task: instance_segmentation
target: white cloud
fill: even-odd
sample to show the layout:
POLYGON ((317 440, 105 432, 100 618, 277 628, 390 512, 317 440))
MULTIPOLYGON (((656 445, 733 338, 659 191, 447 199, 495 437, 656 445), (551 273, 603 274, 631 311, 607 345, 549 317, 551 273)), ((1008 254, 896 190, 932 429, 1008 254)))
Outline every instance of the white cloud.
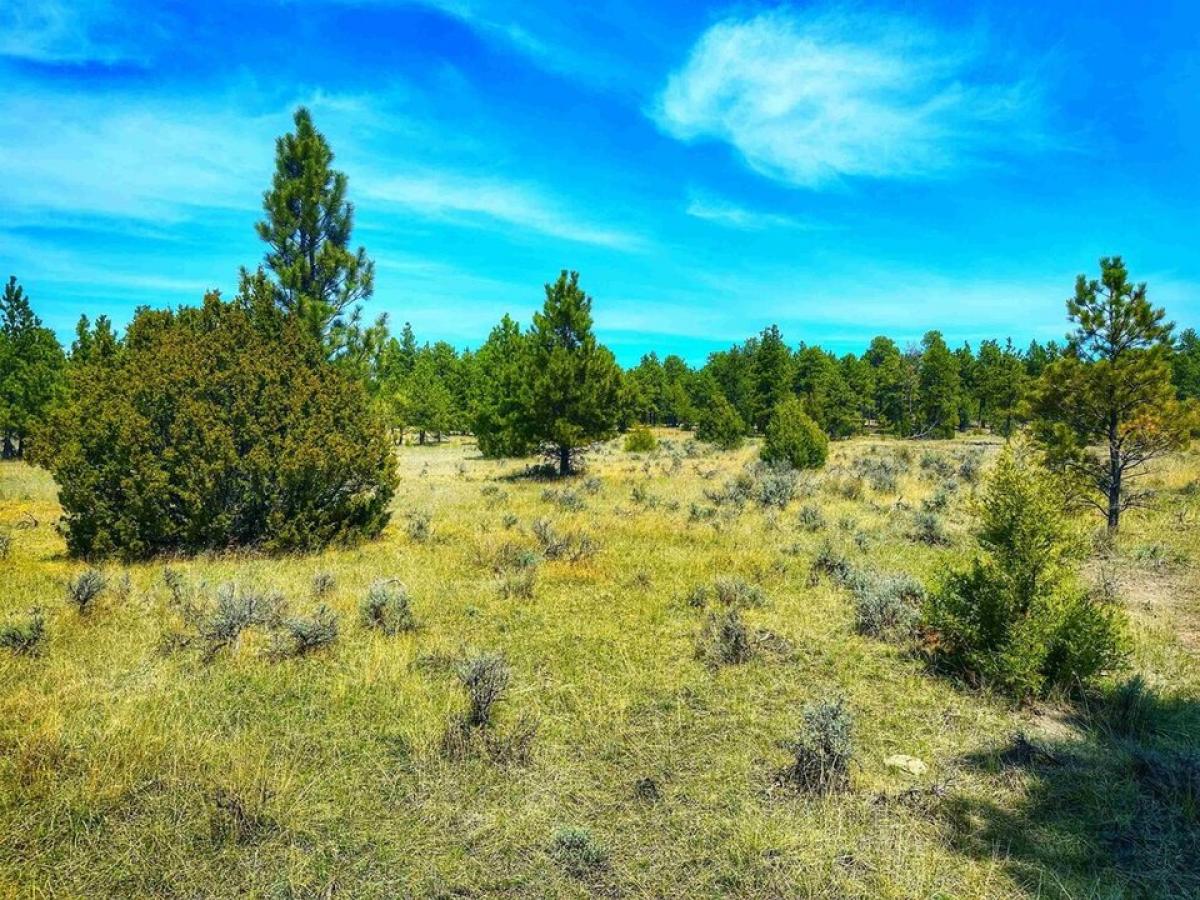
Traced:
POLYGON ((367 179, 359 183, 364 196, 399 205, 426 216, 465 220, 471 224, 480 220, 504 223, 570 241, 626 250, 640 249, 643 240, 629 232, 591 223, 575 212, 547 198, 536 188, 520 183, 442 171, 426 171, 419 174, 367 179))
POLYGON ((688 204, 684 211, 689 216, 740 230, 755 231, 774 229, 823 230, 826 226, 819 223, 783 214, 750 209, 709 193, 694 190, 689 192, 688 204))
POLYGON ((963 165, 984 162, 1035 137, 1027 122, 1036 110, 1031 90, 1020 81, 999 83, 979 77, 980 52, 976 42, 924 29, 909 21, 849 11, 802 13, 785 9, 717 23, 701 36, 684 65, 670 76, 651 113, 664 131, 681 140, 721 140, 733 145, 752 168, 767 176, 806 187, 818 187, 846 176, 909 178, 939 175, 963 165))
POLYGON ((152 38, 158 36, 161 10, 139 10, 135 16, 127 10, 120 10, 109 0, 4 0, 0 5, 0 55, 46 63, 96 63, 141 62, 152 38))

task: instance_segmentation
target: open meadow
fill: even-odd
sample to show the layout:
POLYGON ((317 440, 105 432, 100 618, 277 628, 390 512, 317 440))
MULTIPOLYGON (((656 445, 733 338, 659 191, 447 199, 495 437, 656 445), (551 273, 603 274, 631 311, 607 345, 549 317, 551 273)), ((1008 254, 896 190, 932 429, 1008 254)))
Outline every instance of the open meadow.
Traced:
MULTIPOLYGON (((686 432, 658 429, 659 449, 640 455, 606 443, 574 479, 529 477, 526 462, 483 460, 470 439, 399 448, 400 479, 390 523, 380 539, 311 556, 214 555, 101 567, 106 586, 82 611, 68 599, 68 582, 87 568, 66 555, 51 476, 18 461, 0 464, 0 623, 43 610, 46 640, 38 653, 0 653, 0 894, 23 897, 120 896, 395 897, 399 896, 860 897, 1159 897, 1200 895, 1200 774, 1172 762, 1200 739, 1200 459, 1194 448, 1154 463, 1152 505, 1128 516, 1115 543, 1101 540, 1102 520, 1086 520, 1096 536, 1085 577, 1131 616, 1130 669, 1078 697, 1022 704, 932 671, 916 640, 893 639, 871 619, 871 594, 905 574, 927 588, 974 551, 972 501, 1001 441, 987 436, 921 442, 864 437, 833 443, 824 471, 779 473, 757 463, 757 441, 728 453, 694 442, 686 432), (807 703, 842 698, 852 721, 849 787, 824 795, 797 790, 787 774, 807 703), (216 630, 214 609, 236 597, 253 597, 271 612, 230 633, 216 630), (469 706, 464 663, 475 659, 475 674, 510 670, 498 700, 469 706), (369 628, 371 588, 406 607, 392 628, 369 628), (337 618, 317 615, 280 650, 277 624, 315 615, 322 604, 337 618), (486 730, 461 726, 482 707, 486 730)), ((919 603, 919 590, 906 579, 905 602, 919 603)))

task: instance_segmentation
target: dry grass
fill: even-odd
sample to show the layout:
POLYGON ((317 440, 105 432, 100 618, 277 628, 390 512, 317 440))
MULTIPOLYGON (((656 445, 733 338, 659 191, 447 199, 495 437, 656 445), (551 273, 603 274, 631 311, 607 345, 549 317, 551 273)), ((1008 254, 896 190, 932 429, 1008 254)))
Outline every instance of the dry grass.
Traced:
MULTIPOLYGON (((0 893, 21 896, 583 896, 595 892, 639 896, 1108 896, 1197 886, 1171 862, 1171 847, 1127 830, 1148 801, 1132 787, 1105 788, 1116 750, 1072 709, 1025 710, 930 675, 904 647, 856 635, 852 598, 828 578, 811 579, 811 561, 827 541, 858 566, 931 580, 969 549, 969 484, 961 479, 940 516, 949 544, 913 541, 913 517, 946 480, 919 466, 923 451, 958 457, 992 447, 860 440, 834 445, 826 472, 803 479, 786 509, 708 500, 753 458, 754 447, 728 454, 684 449, 686 437, 663 430, 653 454, 624 453, 616 442, 592 458, 587 475, 570 483, 583 505, 558 503, 516 463, 480 460, 470 443, 402 448, 403 478, 391 527, 379 542, 311 557, 170 560, 186 586, 211 591, 224 582, 284 595, 293 614, 310 616, 322 602, 340 617, 337 642, 298 658, 278 658, 253 630, 211 661, 170 641, 182 625, 159 563, 105 569, 110 587, 85 618, 65 604, 65 583, 85 567, 65 558, 51 480, 21 464, 0 465, 0 527, 12 536, 11 553, 0 561, 0 620, 43 607, 49 639, 41 656, 0 655, 0 893), (779 785, 806 703, 843 695, 854 719, 855 761, 848 793, 815 798, 779 785), (451 758, 441 751, 448 725, 466 709, 456 666, 480 653, 502 653, 513 673, 490 726, 499 740, 537 725, 528 756, 502 763, 484 753, 451 758), (694 651, 706 612, 684 600, 697 587, 728 575, 759 585, 767 601, 739 611, 750 633, 770 635, 789 651, 756 653, 743 665, 711 668, 694 651), (593 555, 538 560, 532 597, 498 591, 497 559, 540 546, 531 526, 541 518, 599 544, 593 555), (359 605, 374 582, 394 578, 406 585, 420 629, 390 635, 359 625, 359 605), (555 835, 582 828, 604 849, 604 863, 582 877, 554 856, 555 835), (859 473, 855 459, 911 453, 895 490, 877 491, 859 473), (1016 769, 1003 750, 1017 730, 1051 747, 1057 767, 1032 754, 1016 769), (921 777, 884 765, 891 754, 913 755, 929 766, 921 777), (798 513, 805 504, 819 507, 825 525, 806 528, 798 513), (428 535, 410 535, 409 512, 430 514, 428 535), (312 593, 316 574, 333 576, 319 600, 312 593)), ((1177 709, 1166 741, 1200 740, 1196 659, 1197 581, 1199 493, 1183 490, 1200 479, 1200 459, 1191 453, 1168 461, 1155 476, 1163 492, 1148 513, 1133 516, 1111 557, 1135 619, 1136 669, 1177 709)))

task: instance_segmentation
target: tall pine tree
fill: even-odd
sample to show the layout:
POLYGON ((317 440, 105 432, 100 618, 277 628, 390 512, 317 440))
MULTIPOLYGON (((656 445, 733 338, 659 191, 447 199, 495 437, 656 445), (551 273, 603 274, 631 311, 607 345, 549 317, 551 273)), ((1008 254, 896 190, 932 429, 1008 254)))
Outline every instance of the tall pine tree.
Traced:
POLYGON ((597 342, 592 329, 591 300, 578 285, 578 273, 563 270, 556 282, 545 286, 546 298, 543 310, 535 315, 528 336, 527 402, 524 409, 525 431, 533 442, 542 444, 554 459, 561 475, 571 474, 578 453, 587 446, 615 435, 620 370, 611 352, 597 342))
POLYGON ((1069 476, 1081 499, 1097 508, 1105 517, 1109 531, 1118 530, 1122 512, 1137 504, 1145 495, 1131 488, 1130 479, 1140 476, 1147 462, 1185 443, 1195 420, 1193 409, 1177 401, 1169 363, 1171 324, 1165 322, 1165 311, 1150 304, 1145 283, 1133 284, 1120 256, 1100 260, 1101 278, 1090 280, 1079 274, 1074 296, 1067 301, 1068 316, 1076 325, 1065 354, 1047 366, 1036 387, 1032 401, 1036 434, 1043 443, 1049 465, 1069 476))
POLYGON ((325 341, 333 355, 360 341, 359 312, 355 305, 373 295, 374 265, 362 247, 350 250, 354 206, 346 199, 347 175, 331 168, 334 156, 323 134, 315 128, 310 112, 301 106, 294 115, 295 130, 276 140, 276 168, 271 188, 263 197, 264 220, 256 224, 257 233, 269 246, 264 262, 277 279, 279 305, 301 319, 312 334, 325 341))
POLYGON ((44 326, 33 312, 28 297, 13 275, 6 284, 0 300, 0 451, 5 459, 24 455, 29 434, 44 418, 51 405, 62 390, 65 359, 63 352, 53 332, 44 326))

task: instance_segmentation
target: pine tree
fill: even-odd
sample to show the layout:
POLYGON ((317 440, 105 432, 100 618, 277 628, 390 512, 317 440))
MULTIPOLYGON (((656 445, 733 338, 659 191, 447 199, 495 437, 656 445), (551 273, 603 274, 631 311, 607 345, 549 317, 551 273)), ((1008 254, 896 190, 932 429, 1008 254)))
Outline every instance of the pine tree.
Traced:
POLYGON ((929 331, 922 340, 923 352, 920 359, 919 380, 919 405, 920 421, 917 429, 924 436, 947 438, 952 437, 959 422, 959 404, 960 382, 957 361, 946 345, 939 331, 929 331))
POLYGON ((760 451, 761 458, 767 463, 785 463, 795 469, 820 468, 825 464, 828 450, 828 438, 816 422, 805 413, 802 403, 795 396, 790 396, 780 403, 773 413, 766 428, 764 441, 760 451))
POLYGON ((6 458, 24 455, 29 434, 45 417, 49 409, 62 390, 65 359, 63 352, 53 332, 43 326, 39 318, 34 314, 28 298, 13 275, 7 283, 0 301, 0 453, 6 458))
POLYGON ((475 356, 476 367, 469 405, 471 430, 476 437, 480 451, 486 457, 519 457, 529 455, 533 442, 526 430, 526 418, 527 340, 517 323, 507 313, 492 331, 475 356))
POLYGON ((592 329, 592 300, 578 286, 578 273, 563 270, 556 282, 545 286, 546 298, 543 310, 535 315, 528 336, 528 403, 524 412, 526 430, 532 442, 541 443, 555 460, 561 476, 571 474, 578 452, 596 442, 615 436, 620 370, 611 352, 597 342, 592 329))
POLYGON ((1024 362, 1009 340, 1003 348, 994 340, 985 340, 981 343, 975 372, 975 388, 981 424, 1004 436, 1011 435, 1017 413, 1025 397, 1028 380, 1024 362))
POLYGON ((420 445, 425 445, 428 432, 435 434, 440 442, 443 433, 451 429, 453 422, 453 397, 438 369, 438 360, 432 351, 426 347, 419 355, 412 371, 403 379, 399 399, 401 418, 405 425, 418 431, 420 445))
POLYGON ((334 156, 323 134, 315 128, 309 111, 301 106, 294 115, 295 131, 276 139, 276 168, 271 189, 263 195, 264 220, 256 224, 257 235, 269 245, 264 261, 277 280, 279 305, 301 319, 311 333, 322 338, 335 354, 360 336, 356 303, 370 298, 374 284, 374 265, 362 247, 350 250, 354 206, 346 200, 347 175, 331 168, 334 156))
POLYGON ((743 444, 746 431, 745 423, 711 376, 706 374, 701 376, 697 390, 701 398, 697 402, 697 421, 696 438, 724 450, 735 450, 743 444))
POLYGON ((1172 378, 1179 399, 1200 399, 1200 337, 1194 329, 1188 328, 1181 333, 1176 342, 1172 356, 1172 378))
POLYGON ((783 400, 792 395, 794 366, 792 355, 784 341, 777 325, 771 325, 759 335, 752 361, 753 395, 753 411, 751 423, 757 431, 764 432, 775 409, 783 400))
POLYGON ((1165 311, 1150 304, 1145 283, 1132 284, 1120 256, 1100 260, 1100 280, 1078 276, 1074 297, 1067 301, 1068 317, 1077 325, 1064 355, 1048 365, 1036 387, 1032 402, 1036 433, 1043 444, 1049 466, 1070 476, 1078 498, 1100 510, 1111 532, 1118 529, 1122 512, 1142 501, 1144 494, 1130 489, 1129 480, 1138 476, 1147 462, 1186 443, 1195 420, 1194 411, 1177 400, 1169 363, 1171 324, 1165 322, 1165 311))

